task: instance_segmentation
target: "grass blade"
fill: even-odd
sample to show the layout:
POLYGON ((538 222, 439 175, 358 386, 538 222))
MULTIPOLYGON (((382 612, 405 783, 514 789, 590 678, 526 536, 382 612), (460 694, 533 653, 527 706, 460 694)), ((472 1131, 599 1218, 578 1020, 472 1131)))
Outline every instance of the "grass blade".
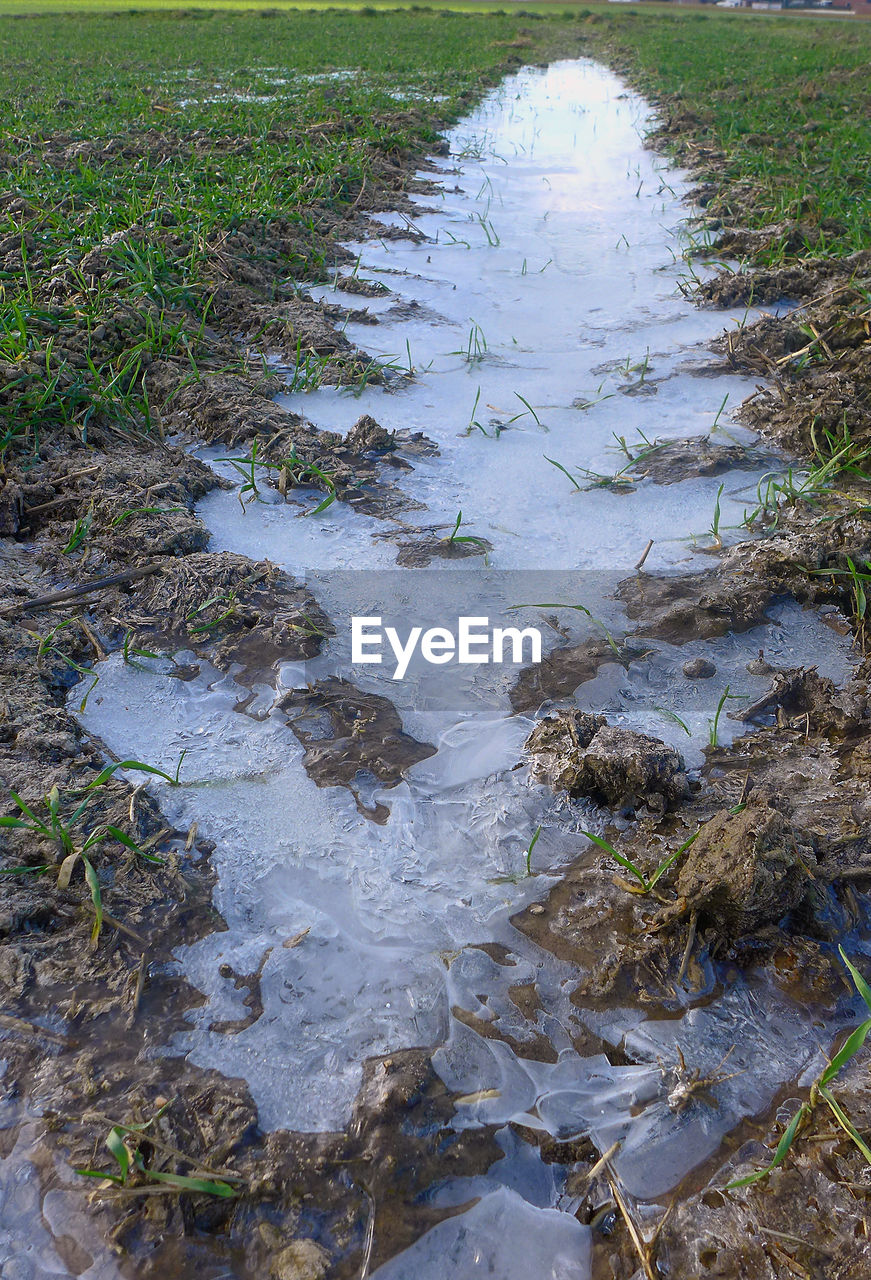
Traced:
POLYGON ((692 844, 697 838, 701 832, 701 825, 697 831, 684 842, 673 852, 669 855, 659 864, 649 882, 649 888, 652 889, 660 879, 692 844))
POLYGON ((730 1190, 751 1185, 765 1177, 782 1164, 798 1132, 800 1126, 804 1119, 810 1115, 812 1108, 805 1102, 799 1109, 793 1118, 779 1141, 772 1161, 764 1168, 742 1178, 733 1180, 726 1185, 726 1190, 730 1190))
POLYGON ((585 836, 601 849, 606 852, 635 877, 641 885, 645 892, 649 891, 651 885, 631 860, 622 855, 607 841, 588 831, 582 830, 581 834, 585 836))
POLYGON ((538 825, 526 850, 526 872, 529 877, 532 874, 531 869, 531 860, 533 851, 541 833, 542 827, 538 825))
POLYGON ((848 958, 845 953, 842 946, 839 946, 839 953, 843 962, 849 971, 859 993, 870 1010, 871 1010, 871 987, 848 958))
POLYGON ((14 791, 10 791, 10 795, 18 807, 34 824, 43 834, 47 835, 51 834, 48 828, 28 807, 21 798, 19 794, 14 791))
POLYGON ((165 860, 142 850, 133 840, 122 831, 114 826, 108 825, 105 830, 124 846, 148 861, 160 865, 165 865, 165 860))
POLYGON ((134 760, 126 760, 118 762, 106 767, 88 787, 87 791, 102 785, 119 769, 131 769, 159 776, 172 785, 178 785, 178 780, 159 768, 134 760))
POLYGON ((871 1028, 871 1019, 868 1019, 853 1031, 833 1058, 821 1076, 818 1083, 821 1088, 829 1083, 849 1060, 857 1053, 864 1043, 871 1028))
POLYGON ((103 918, 103 912, 101 894, 99 882, 96 872, 91 862, 85 855, 81 854, 85 875, 90 891, 95 913, 95 921, 91 935, 92 944, 97 943, 102 928, 103 918))
POLYGON ((307 516, 316 516, 325 510, 335 501, 337 496, 335 492, 331 492, 312 510, 306 513, 307 516))
POLYGON ((122 1183, 126 1181, 129 1171, 131 1159, 129 1150, 124 1140, 124 1133, 120 1127, 115 1126, 110 1131, 106 1139, 106 1144, 120 1166, 122 1183))
POLYGON ((564 465, 546 455, 543 455, 548 462, 564 474, 572 483, 576 491, 581 491, 581 486, 577 480, 567 469, 564 465))
POLYGON ((683 719, 670 709, 660 706, 655 706, 654 709, 658 712, 666 719, 671 722, 675 723, 681 727, 688 736, 692 737, 691 731, 686 724, 683 719))
POLYGON ((838 1123, 853 1141, 869 1164, 871 1166, 871 1151, 848 1117, 830 1091, 824 1087, 820 1085, 819 1092, 826 1102, 838 1123))

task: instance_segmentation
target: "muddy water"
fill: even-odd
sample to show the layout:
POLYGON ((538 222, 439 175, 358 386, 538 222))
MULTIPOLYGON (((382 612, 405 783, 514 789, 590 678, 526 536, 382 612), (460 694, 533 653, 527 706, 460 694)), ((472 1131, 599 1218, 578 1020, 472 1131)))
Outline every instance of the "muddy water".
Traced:
MULTIPOLYGON (((171 1050, 249 1081, 264 1126, 331 1130, 347 1123, 366 1057, 413 1046, 431 1047, 437 1071, 458 1099, 453 1128, 496 1125, 505 1157, 479 1178, 441 1182, 431 1192, 435 1205, 477 1204, 442 1223, 378 1272, 386 1280, 470 1275, 587 1277, 590 1231, 577 1222, 560 1167, 547 1165, 507 1127, 511 1120, 562 1139, 588 1134, 601 1151, 621 1140, 614 1166, 628 1194, 646 1202, 666 1194, 743 1117, 764 1108, 781 1085, 813 1071, 827 1028, 758 978, 743 980, 664 1021, 634 1007, 589 1011, 570 1001, 579 974, 516 932, 510 916, 545 892, 585 843, 577 831, 605 820, 592 806, 559 801, 517 767, 533 718, 511 713, 512 664, 458 667, 413 662, 405 679, 351 661, 348 620, 354 612, 437 626, 464 614, 504 617, 519 603, 524 624, 540 623, 548 645, 629 629, 612 592, 654 538, 646 569, 701 569, 720 488, 720 534, 727 542, 755 494, 759 465, 664 486, 643 480, 629 494, 575 486, 553 464, 609 475, 626 465, 614 442, 688 438, 716 429, 725 443, 750 439, 730 423, 729 409, 753 388, 746 379, 709 373, 705 343, 723 329, 724 315, 696 311, 681 294, 685 181, 640 145, 650 111, 612 75, 590 63, 563 63, 513 76, 450 136, 451 149, 414 225, 424 240, 377 239, 362 248, 359 275, 387 283, 392 293, 369 304, 380 324, 349 326, 349 337, 395 366, 395 378, 358 396, 327 389, 283 401, 321 426, 343 429, 368 412, 385 427, 422 429, 440 448, 400 482, 409 503, 395 519, 373 520, 337 503, 311 519, 267 490, 243 510, 235 494, 214 493, 200 507, 216 549, 234 549, 305 575, 338 630, 320 657, 251 690, 202 663, 193 681, 170 680, 161 661, 136 669, 108 659, 82 719, 116 754, 165 763, 186 750, 182 788, 157 788, 168 818, 216 840, 217 906, 229 927, 178 953, 181 969, 209 999, 171 1050), (349 785, 319 786, 305 769, 306 748, 288 726, 287 692, 334 676, 392 701, 409 736, 434 748, 391 787, 364 770, 349 785), (671 1111, 659 1063, 675 1060, 677 1047, 707 1075, 733 1049, 717 1107, 671 1111), (488 558, 435 559, 433 568, 396 568, 397 544, 436 547, 462 511, 464 532, 489 541, 488 558), (259 971, 263 1013, 240 1031, 244 992, 233 979, 259 971), (635 1065, 613 1066, 603 1052, 578 1051, 591 1037, 623 1049, 635 1065), (536 1010, 527 1018, 511 996, 516 987, 534 987, 536 1010), (500 1038, 484 1038, 454 1011, 481 1018, 500 1038), (547 1043, 545 1063, 510 1047, 547 1043), (524 852, 538 825, 543 830, 526 877, 524 852)), ((725 685, 752 700, 767 684, 745 668, 761 647, 775 665, 815 662, 836 680, 848 671, 847 648, 820 619, 784 602, 761 628, 700 646, 641 645, 635 661, 606 663, 575 695, 578 703, 675 743, 695 768, 725 685), (703 652, 718 668, 713 680, 687 681, 681 664, 703 652)), ((737 730, 723 719, 721 742, 737 730)))

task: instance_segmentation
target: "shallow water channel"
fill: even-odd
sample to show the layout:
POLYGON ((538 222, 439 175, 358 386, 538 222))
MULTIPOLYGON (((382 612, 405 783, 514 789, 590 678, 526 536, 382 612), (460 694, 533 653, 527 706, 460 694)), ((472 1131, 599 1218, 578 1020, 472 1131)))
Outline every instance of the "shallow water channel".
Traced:
MULTIPOLYGON (((700 571, 716 506, 726 541, 753 502, 763 466, 661 485, 643 479, 627 493, 588 487, 579 470, 611 475, 627 463, 617 444, 715 434, 724 444, 751 439, 729 417, 753 382, 713 371, 707 344, 731 317, 696 309, 682 294, 686 180, 641 144, 651 111, 612 74, 590 62, 565 62, 511 76, 450 134, 451 156, 437 161, 415 227, 425 239, 380 239, 362 246, 358 274, 388 284, 391 293, 365 302, 380 324, 350 324, 347 335, 397 375, 357 396, 331 387, 281 400, 322 427, 345 430, 364 412, 387 428, 420 430, 440 447, 397 481, 408 504, 388 519, 368 517, 337 502, 314 517, 315 495, 286 503, 264 485, 259 502, 216 491, 201 506, 213 546, 271 560, 307 581, 337 630, 317 660, 278 667, 275 683, 246 688, 202 663, 193 681, 169 680, 163 660, 136 669, 110 657, 82 720, 117 755, 164 763, 186 751, 180 788, 155 786, 168 819, 216 841, 216 906, 229 927, 177 952, 182 971, 207 997, 183 1038, 165 1048, 248 1081, 264 1127, 326 1131, 347 1123, 367 1057, 425 1045, 457 1102, 453 1128, 497 1124, 505 1156, 483 1176, 436 1183, 433 1204, 475 1206, 446 1220, 375 1273, 384 1280, 496 1274, 503 1280, 589 1276, 590 1230, 578 1222, 560 1165, 548 1165, 507 1126, 511 1120, 562 1139, 588 1133, 602 1152, 621 1140, 613 1166, 630 1198, 652 1203, 714 1151, 726 1132, 816 1065, 827 1028, 757 976, 666 1020, 649 1019, 642 1006, 586 1010, 570 1001, 579 974, 514 929, 511 915, 544 895, 586 842, 578 832, 608 818, 591 804, 565 803, 529 777, 521 749, 537 713, 515 714, 508 697, 518 666, 412 663, 404 679, 393 680, 392 663, 353 664, 347 619, 355 613, 435 627, 471 614, 541 626, 547 647, 629 627, 612 593, 654 538, 646 570, 700 571), (436 749, 390 788, 362 775, 349 786, 316 786, 278 700, 287 691, 334 675, 391 701, 406 733, 436 749), (707 1072, 734 1046, 718 1106, 670 1111, 660 1067, 678 1048, 707 1072), (399 569, 396 542, 438 544, 462 512, 461 534, 487 539, 489 553, 399 569), (252 975, 261 966, 262 1016, 236 1035, 209 1028, 243 1016, 242 993, 221 970, 252 975), (633 1059, 623 1067, 575 1048, 591 1034, 633 1059), (512 1044, 546 1039, 555 1062, 520 1056, 512 1044), (534 988, 538 1012, 528 1019, 510 997, 516 986, 534 988), (484 1038, 453 1014, 474 1013, 503 1038, 484 1038), (527 877, 524 853, 541 825, 527 877), (578 488, 548 458, 580 477, 578 488)), ((696 768, 725 685, 752 700, 768 686, 745 668, 761 647, 776 665, 814 664, 839 681, 849 669, 848 645, 817 617, 784 603, 762 628, 704 644, 651 641, 631 664, 605 663, 573 701, 673 743, 696 768), (718 667, 715 679, 686 680, 681 664, 702 653, 718 667)), ((362 300, 326 289, 323 296, 359 308, 362 300)), ((740 730, 723 716, 721 742, 740 730)))

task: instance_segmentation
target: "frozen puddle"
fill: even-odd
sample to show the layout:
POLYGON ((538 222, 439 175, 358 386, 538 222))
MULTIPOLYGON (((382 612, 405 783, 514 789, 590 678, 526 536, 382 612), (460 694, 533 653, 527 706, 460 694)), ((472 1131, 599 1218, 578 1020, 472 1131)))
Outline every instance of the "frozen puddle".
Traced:
MULTIPOLYGON (((655 537, 646 569, 699 570, 707 563, 691 549, 711 524, 719 487, 721 532, 751 508, 760 469, 657 486, 646 481, 627 497, 602 489, 580 492, 546 458, 573 470, 612 473, 626 462, 614 453, 615 435, 629 444, 708 431, 727 395, 732 406, 753 388, 738 376, 700 377, 711 361, 703 345, 723 328, 724 314, 697 311, 679 293, 683 178, 640 144, 651 113, 614 76, 590 63, 562 63, 512 76, 452 135, 438 195, 428 197, 415 226, 429 238, 421 242, 391 240, 366 245, 359 274, 385 280, 395 293, 372 304, 381 325, 348 329, 371 352, 416 370, 415 381, 368 389, 361 397, 326 390, 285 400, 323 427, 346 429, 365 411, 386 427, 421 430, 440 445, 401 481, 409 497, 427 505, 407 518, 451 527, 462 510, 464 531, 487 538, 493 545, 485 568, 479 558, 435 570, 397 570, 395 543, 377 536, 395 528, 335 504, 312 520, 297 518, 298 506, 261 502, 242 510, 235 494, 217 492, 200 507, 213 547, 267 558, 296 574, 303 574, 338 630, 319 659, 277 670, 276 687, 260 686, 242 714, 237 706, 250 692, 204 663, 190 683, 167 678, 167 662, 129 667, 110 658, 82 719, 120 757, 173 761, 185 749, 184 786, 157 787, 167 818, 217 841, 215 902, 228 926, 178 954, 184 971, 209 1002, 191 1013, 191 1030, 171 1048, 230 1075, 244 1075, 266 1128, 337 1129, 347 1122, 368 1057, 423 1044, 449 1087, 469 1100, 458 1107, 455 1126, 497 1124, 507 1154, 485 1177, 440 1190, 444 1204, 480 1197, 475 1207, 442 1223, 378 1272, 383 1280, 589 1275, 589 1236, 551 1167, 512 1149, 511 1120, 561 1138, 590 1134, 602 1151, 621 1140, 615 1167, 629 1195, 648 1200, 664 1195, 743 1117, 765 1107, 780 1086, 818 1063, 825 1023, 815 1023, 760 980, 737 981, 714 1003, 657 1023, 633 1008, 601 1014, 575 1007, 570 998, 578 975, 512 927, 509 917, 542 894, 578 852, 583 838, 566 833, 564 805, 517 767, 531 719, 511 713, 510 688, 518 668, 411 665, 404 680, 383 667, 351 665, 347 620, 354 612, 432 623, 462 614, 507 618, 513 605, 556 605, 559 631, 551 630, 548 645, 629 627, 610 593, 655 537), (347 787, 318 787, 303 769, 303 748, 287 726, 280 694, 335 674, 391 700, 406 732, 437 749, 409 770, 397 787, 360 777, 356 797, 347 787), (689 1060, 711 1071, 733 1045, 718 1108, 670 1109, 659 1060, 674 1061, 678 1045, 689 1060), (501 1034, 528 1042, 535 1034, 551 1041, 557 1060, 547 1064, 516 1056, 502 1040, 483 1039, 451 1013, 455 1007, 487 1018, 501 1034), (236 1035, 212 1027, 244 1016, 243 992, 222 974, 253 975, 261 965, 262 1016, 236 1035), (574 1048, 585 1028, 626 1049, 639 1065, 613 1067, 602 1054, 582 1059, 574 1048), (517 1010, 510 987, 535 984, 540 1009, 536 1026, 517 1010), (541 824, 530 877, 521 875, 529 838, 541 824), (512 961, 500 966, 479 948, 499 943, 512 961), (362 812, 380 802, 390 811, 382 825, 362 812)), ((818 662, 823 673, 842 679, 850 654, 841 638, 818 618, 784 602, 747 635, 682 647, 658 643, 629 666, 610 662, 575 700, 616 722, 657 734, 685 751, 690 767, 700 763, 711 720, 726 683, 751 699, 767 685, 745 672, 760 647, 780 665, 818 662), (716 680, 685 681, 680 664, 703 651, 719 668, 716 680)), ((728 409, 718 416, 724 442, 750 438, 729 423, 728 409)), ((527 608, 524 627, 555 611, 527 608)), ((721 741, 738 730, 721 721, 721 741)))

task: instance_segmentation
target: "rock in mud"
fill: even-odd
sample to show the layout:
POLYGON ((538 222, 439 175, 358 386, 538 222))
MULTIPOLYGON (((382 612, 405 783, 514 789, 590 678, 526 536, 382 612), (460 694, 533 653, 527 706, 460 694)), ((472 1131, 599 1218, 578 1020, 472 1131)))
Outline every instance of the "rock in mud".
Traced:
POLYGON ((708 660, 701 657, 697 657, 684 663, 682 668, 684 676, 689 679, 697 679, 713 677, 716 673, 716 666, 708 660))
POLYGON ((331 1261, 330 1254, 313 1240, 306 1238, 293 1241, 270 1261, 270 1276, 275 1280, 321 1280, 327 1273, 331 1261))
POLYGON ((746 669, 750 675, 769 675, 773 673, 774 669, 770 663, 764 658, 764 650, 760 649, 758 656, 746 664, 746 669))
POLYGON ((543 721, 531 732, 526 745, 531 755, 533 776, 550 784, 555 791, 565 790, 572 796, 585 796, 614 808, 634 808, 642 804, 661 812, 686 800, 690 790, 683 759, 677 751, 660 740, 644 734, 607 725, 604 717, 575 710, 563 710, 543 721))
POLYGON ((791 823, 767 798, 751 801, 739 815, 726 810, 708 820, 691 846, 677 880, 678 903, 664 914, 697 912, 700 926, 716 928, 722 935, 731 939, 751 934, 782 919, 802 903, 810 887, 817 862, 809 846, 801 844, 791 823))

